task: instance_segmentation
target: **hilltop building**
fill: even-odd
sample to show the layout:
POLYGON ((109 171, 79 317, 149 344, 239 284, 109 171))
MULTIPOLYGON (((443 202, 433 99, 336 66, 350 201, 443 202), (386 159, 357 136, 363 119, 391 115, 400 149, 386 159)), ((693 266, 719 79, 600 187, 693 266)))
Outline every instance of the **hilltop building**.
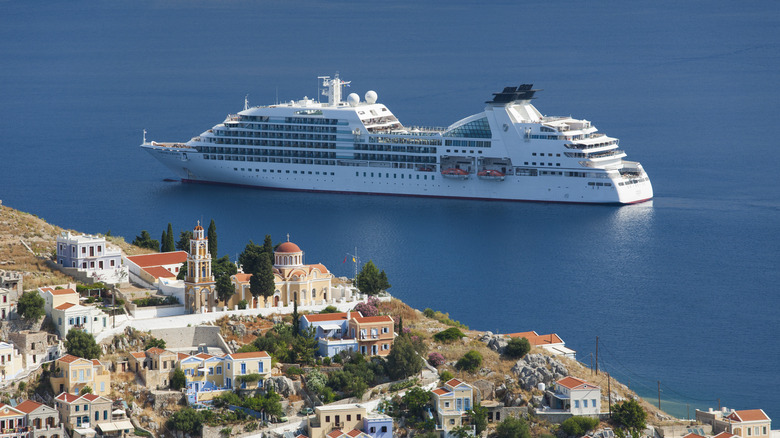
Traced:
POLYGON ((601 394, 600 387, 578 378, 569 376, 559 380, 555 383, 554 392, 547 391, 546 395, 550 407, 555 410, 561 410, 576 415, 584 416, 593 415, 598 415, 601 411, 601 394))
POLYGON ((394 320, 388 315, 365 317, 359 312, 342 312, 340 313, 318 314, 310 314, 301 316, 300 321, 301 330, 314 330, 315 337, 318 341, 318 354, 323 357, 331 357, 343 351, 357 351, 366 356, 385 356, 389 354, 395 337, 394 328, 394 320))
POLYGON ((186 390, 188 402, 192 404, 200 401, 209 400, 223 391, 235 389, 256 389, 264 387, 264 382, 271 374, 271 357, 266 351, 258 352, 233 353, 222 356, 216 356, 201 352, 190 356, 179 354, 177 367, 183 371, 186 379, 186 390))
POLYGON ((100 361, 96 359, 86 359, 69 354, 57 359, 55 363, 55 371, 50 378, 50 383, 54 393, 68 392, 78 395, 81 390, 86 386, 91 388, 93 394, 104 396, 110 394, 110 373, 105 365, 100 361))
MULTIPOLYGON (((432 391, 432 398, 434 409, 436 413, 436 430, 441 431, 443 438, 448 438, 452 430, 458 427, 469 425, 470 419, 467 412, 473 407, 473 387, 457 379, 451 379, 438 388, 432 391)), ((471 426, 473 435, 475 429, 471 426)))
POLYGON ((131 281, 144 287, 151 288, 155 288, 159 283, 159 279, 175 279, 182 265, 187 259, 187 252, 183 251, 176 251, 172 252, 156 253, 131 256, 125 256, 124 261, 129 270, 129 277, 131 281))
POLYGON ((68 231, 63 231, 57 238, 57 263, 63 271, 82 280, 89 279, 115 284, 123 281, 127 276, 127 270, 122 264, 122 256, 120 248, 107 244, 105 237, 92 235, 79 235, 73 234, 68 231))
POLYGON ((563 356, 575 359, 576 351, 564 346, 565 342, 561 339, 559 335, 554 333, 541 335, 534 331, 514 333, 506 335, 511 338, 526 338, 532 347, 539 347, 544 349, 555 355, 563 356))
POLYGON ((11 342, 16 346, 22 359, 22 367, 26 369, 36 367, 43 362, 49 361, 59 357, 63 349, 62 341, 58 339, 57 335, 42 331, 35 332, 27 330, 16 332, 10 332, 8 335, 11 342))
POLYGON ((730 410, 724 407, 720 410, 714 410, 711 408, 707 411, 701 411, 697 409, 695 415, 696 420, 702 423, 712 425, 713 430, 713 434, 727 433, 742 438, 769 438, 772 436, 771 427, 771 420, 762 409, 742 410, 730 410))

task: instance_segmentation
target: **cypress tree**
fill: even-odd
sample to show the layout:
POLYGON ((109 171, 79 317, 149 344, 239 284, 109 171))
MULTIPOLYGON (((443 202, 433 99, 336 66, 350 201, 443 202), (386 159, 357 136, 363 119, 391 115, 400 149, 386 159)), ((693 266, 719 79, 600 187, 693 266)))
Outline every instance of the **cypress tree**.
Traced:
POLYGON ((273 247, 272 240, 270 235, 266 235, 262 247, 262 251, 266 253, 272 260, 273 262, 273 247))
POLYGON ((294 301, 294 307, 292 315, 292 324, 294 336, 299 336, 300 334, 300 323, 299 319, 297 301, 294 301))
POLYGON ((173 231, 171 223, 168 223, 168 226, 166 234, 165 244, 164 244, 166 248, 163 252, 171 252, 175 250, 175 243, 173 231))
POLYGON ((217 251, 218 246, 217 245, 217 235, 215 221, 212 219, 208 228, 207 232, 208 244, 208 248, 211 255, 213 259, 218 258, 217 251))
POLYGON ((160 240, 160 252, 166 252, 166 247, 167 237, 165 229, 162 233, 160 240))

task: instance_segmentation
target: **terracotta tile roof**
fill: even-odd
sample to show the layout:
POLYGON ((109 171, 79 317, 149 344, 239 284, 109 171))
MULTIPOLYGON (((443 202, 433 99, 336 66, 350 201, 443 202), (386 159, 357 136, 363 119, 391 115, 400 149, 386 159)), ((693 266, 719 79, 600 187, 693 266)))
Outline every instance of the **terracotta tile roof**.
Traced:
POLYGON ((706 438, 706 437, 699 435, 695 433, 689 433, 685 435, 681 438, 706 438))
POLYGON ((257 352, 232 353, 225 356, 235 359, 259 358, 268 358, 271 356, 265 351, 261 351, 257 352))
POLYGON ((325 273, 329 273, 328 269, 323 265, 318 263, 319 264, 315 264, 309 265, 307 266, 311 269, 310 270, 315 268, 319 270, 320 272, 325 273))
MULTIPOLYGON (((302 317, 309 322, 321 322, 330 321, 347 320, 347 312, 341 312, 339 313, 313 314, 307 314, 302 317)), ((360 315, 360 312, 352 312, 352 315, 360 315)))
POLYGON ((452 387, 456 387, 464 382, 461 381, 455 378, 454 378, 444 383, 452 387))
POLYGON ((295 438, 309 438, 308 436, 301 434, 300 434, 295 438))
POLYGON ((152 276, 157 279, 162 278, 172 278, 178 275, 171 272, 165 268, 161 266, 152 266, 150 267, 146 267, 142 269, 152 276))
POLYGON ((104 365, 97 359, 92 359, 91 361, 93 365, 100 366, 104 365))
POLYGON ((68 403, 71 403, 79 398, 78 396, 65 392, 63 392, 54 399, 61 401, 68 403))
POLYGON ((146 352, 152 354, 157 354, 157 355, 165 353, 167 351, 157 347, 152 347, 148 349, 147 348, 146 352))
POLYGON ((16 406, 16 409, 28 414, 30 413, 41 406, 43 406, 43 404, 30 400, 26 400, 16 406))
POLYGON ((543 335, 539 335, 534 331, 529 332, 525 332, 513 333, 506 335, 512 338, 526 338, 532 346, 539 346, 544 345, 559 344, 564 343, 562 339, 555 333, 543 335))
POLYGON ((352 318, 359 323, 368 323, 389 322, 393 322, 393 318, 388 315, 379 315, 381 316, 365 317, 360 316, 356 317, 352 318))
POLYGON ((288 241, 283 243, 278 246, 274 252, 285 253, 292 253, 301 252, 301 249, 295 243, 291 242, 288 241))
POLYGON ((570 389, 574 389, 581 386, 586 385, 593 387, 596 387, 586 381, 573 377, 569 376, 555 382, 563 386, 570 389))
POLYGON ((99 396, 91 393, 87 393, 89 394, 85 394, 80 398, 83 398, 91 402, 99 398, 99 396))
POLYGON ((242 273, 238 273, 233 276, 236 280, 236 282, 240 283, 244 283, 249 281, 252 276, 252 274, 242 273))
POLYGON ((150 254, 143 255, 129 256, 126 257, 128 260, 142 268, 165 265, 180 264, 186 261, 188 253, 184 251, 176 251, 174 252, 170 252, 150 254))
POLYGON ((67 354, 57 359, 58 361, 66 363, 71 363, 77 360, 83 359, 83 358, 69 354, 67 354))
POLYGON ((205 353, 199 353, 193 356, 199 359, 209 359, 215 356, 205 353))
POLYGON ((737 436, 725 431, 724 431, 712 437, 715 438, 731 438, 737 436))
POLYGON ((353 438, 357 437, 358 436, 363 433, 362 431, 355 429, 353 429, 347 433, 347 435, 353 438))
POLYGON ((769 417, 766 415, 762 409, 754 409, 752 410, 738 410, 733 412, 727 417, 733 421, 743 422, 754 421, 770 421, 769 417))
POLYGON ((432 391, 432 392, 438 395, 442 395, 451 392, 443 388, 438 388, 432 391))
POLYGON ((75 306, 75 304, 71 303, 65 303, 61 305, 56 307, 55 309, 60 310, 66 310, 70 308, 75 306))
POLYGON ((145 352, 132 352, 129 354, 136 358, 144 359, 146 357, 145 352))
POLYGON ((75 290, 67 288, 65 289, 50 289, 51 293, 54 295, 63 295, 74 294, 78 294, 75 290))

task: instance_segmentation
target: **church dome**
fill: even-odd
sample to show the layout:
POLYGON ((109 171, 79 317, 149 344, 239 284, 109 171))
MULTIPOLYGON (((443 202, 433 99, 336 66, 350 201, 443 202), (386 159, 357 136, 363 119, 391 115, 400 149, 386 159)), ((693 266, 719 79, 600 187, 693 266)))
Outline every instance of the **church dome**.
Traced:
POLYGON ((283 243, 278 246, 275 252, 284 253, 293 253, 302 252, 302 251, 297 245, 293 243, 288 241, 283 243))

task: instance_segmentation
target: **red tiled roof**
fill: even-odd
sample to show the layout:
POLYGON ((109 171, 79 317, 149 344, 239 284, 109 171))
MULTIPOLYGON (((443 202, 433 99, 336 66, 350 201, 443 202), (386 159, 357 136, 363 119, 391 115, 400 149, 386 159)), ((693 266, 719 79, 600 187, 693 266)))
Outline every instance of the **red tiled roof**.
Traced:
POLYGON ((31 400, 27 400, 17 405, 16 408, 17 409, 28 414, 43 405, 34 401, 31 400))
POLYGON ((295 438, 309 438, 308 436, 301 434, 300 434, 295 438))
POLYGON ((93 365, 102 365, 102 363, 97 359, 92 359, 91 361, 93 365))
POLYGON ((248 282, 252 276, 252 274, 242 273, 238 273, 233 276, 236 280, 236 282, 248 282))
POLYGON ((295 244, 291 242, 284 242, 278 246, 274 252, 285 253, 290 253, 301 252, 301 249, 295 244))
POLYGON ((65 303, 61 305, 56 307, 55 309, 60 310, 66 310, 70 308, 75 306, 75 304, 71 303, 65 303))
POLYGON ((143 352, 132 352, 129 354, 136 358, 141 358, 141 359, 145 358, 145 353, 143 352))
MULTIPOLYGON (((321 322, 328 321, 347 320, 347 312, 342 312, 340 313, 311 314, 304 315, 303 318, 310 322, 321 322)), ((360 312, 352 312, 353 315, 360 315, 360 312)))
POLYGON ((332 438, 337 438, 343 435, 343 432, 339 429, 334 429, 326 435, 327 437, 332 438))
POLYGON ((67 288, 65 289, 49 289, 52 294, 57 295, 78 294, 75 290, 67 288))
POLYGON ((205 353, 199 353, 193 356, 200 359, 209 359, 215 356, 205 353))
POLYGON ((75 395, 65 392, 62 393, 56 397, 57 400, 62 401, 68 403, 70 403, 78 399, 79 397, 75 395))
POLYGON ((463 383, 463 382, 455 378, 454 378, 444 383, 454 388, 463 383))
POLYGON ((186 358, 190 356, 184 353, 177 353, 177 359, 180 360, 186 359, 186 358))
POLYGON ((573 377, 569 376, 555 382, 563 386, 570 389, 574 389, 580 386, 585 385, 590 385, 595 387, 595 385, 591 385, 586 381, 573 377))
POLYGON ((713 438, 729 438, 737 436, 728 432, 724 431, 714 436, 713 438))
POLYGON ((347 435, 353 438, 354 438, 362 434, 362 431, 355 429, 353 429, 347 433, 347 435))
POLYGON ((438 388, 432 391, 432 392, 438 395, 442 395, 451 392, 443 388, 438 388))
POLYGON ((307 266, 311 269, 310 270, 315 268, 319 270, 323 273, 329 273, 328 269, 323 265, 318 263, 316 264, 309 265, 307 266))
POLYGON ((128 260, 142 268, 145 268, 153 266, 157 266, 175 264, 180 264, 186 261, 188 255, 186 251, 177 251, 173 252, 169 252, 142 255, 130 256, 126 257, 128 260))
POLYGON ((88 400, 89 401, 93 401, 100 397, 99 396, 91 393, 86 394, 82 395, 82 398, 84 398, 88 400))
POLYGON ((73 362, 77 360, 84 359, 75 355, 67 354, 63 356, 57 359, 57 360, 62 362, 69 363, 73 362))
POLYGON ((507 334, 510 338, 526 338, 532 346, 548 345, 553 344, 560 344, 564 341, 555 333, 543 335, 539 335, 534 331, 529 332, 524 332, 507 334))
POLYGON ((151 354, 160 354, 165 353, 165 351, 167 351, 157 347, 152 347, 148 349, 145 351, 151 354))
POLYGON ((769 417, 766 415, 762 409, 754 409, 752 410, 738 410, 731 413, 728 418, 734 421, 742 422, 755 421, 769 421, 769 417))
POLYGON ((233 359, 237 359, 258 358, 265 358, 271 356, 267 352, 263 351, 259 351, 257 352, 252 352, 234 353, 226 355, 233 359))
POLYGON ((393 322, 393 318, 388 315, 379 315, 381 316, 365 317, 360 316, 356 317, 352 318, 359 323, 365 323, 388 322, 393 322))
POLYGON ((706 437, 699 435, 695 433, 689 433, 685 435, 681 438, 706 438, 706 437))
POLYGON ((146 267, 142 269, 152 276, 157 279, 162 278, 172 278, 178 275, 171 272, 165 268, 161 266, 152 266, 150 267, 146 267))

